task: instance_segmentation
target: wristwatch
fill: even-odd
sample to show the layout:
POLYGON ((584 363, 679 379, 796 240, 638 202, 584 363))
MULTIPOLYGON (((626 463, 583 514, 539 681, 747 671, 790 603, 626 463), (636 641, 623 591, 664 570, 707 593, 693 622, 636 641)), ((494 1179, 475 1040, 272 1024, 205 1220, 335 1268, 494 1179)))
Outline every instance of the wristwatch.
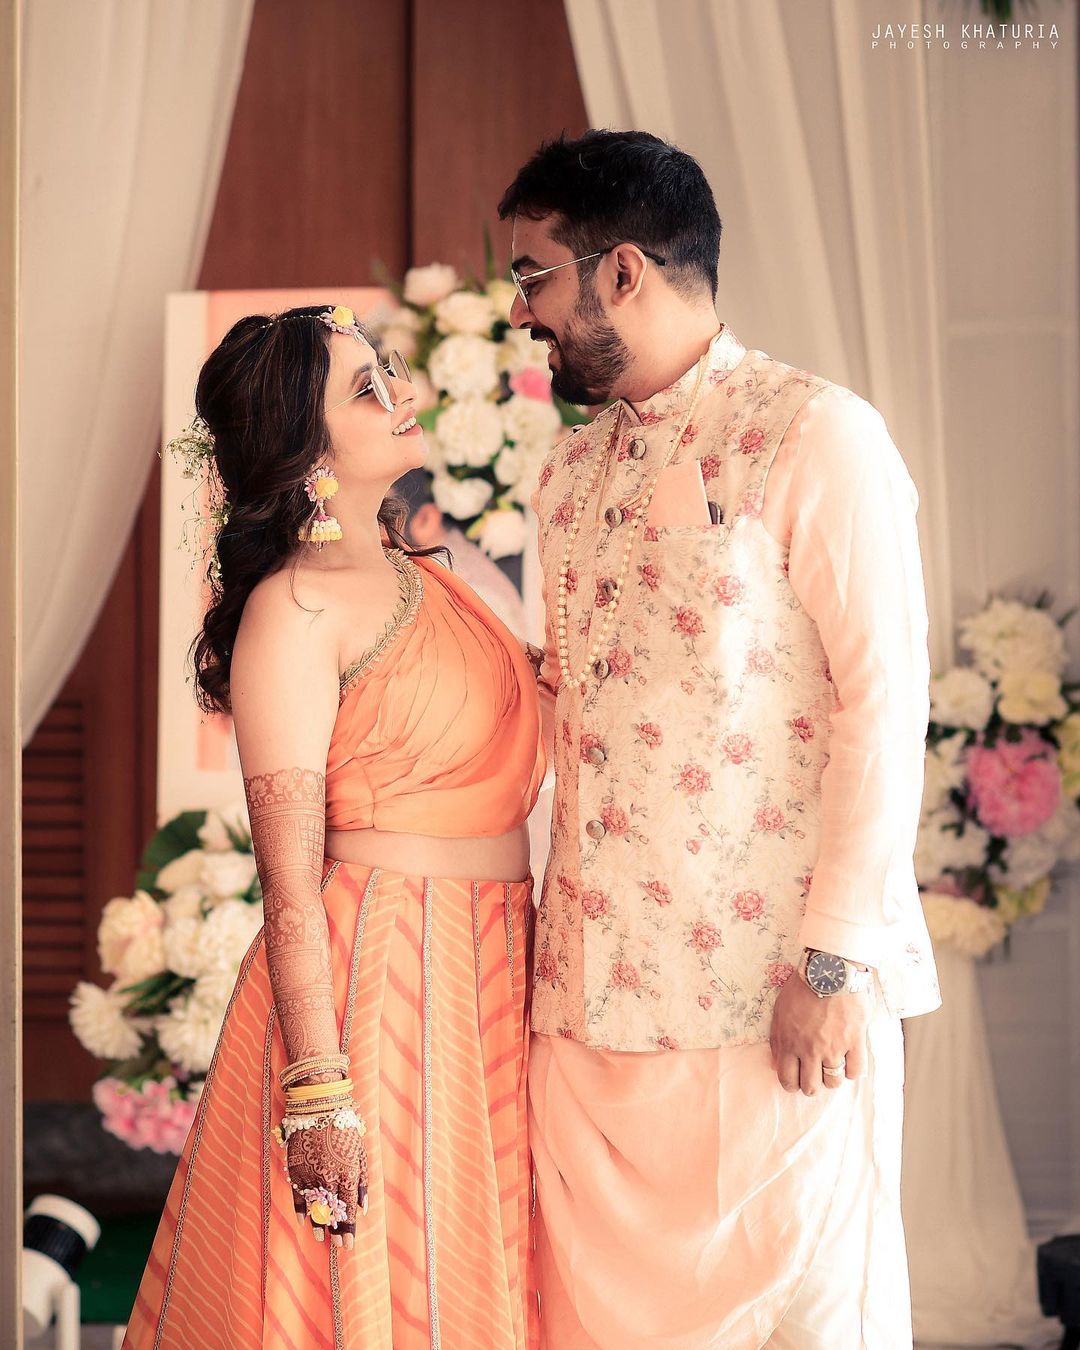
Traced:
POLYGON ((802 976, 812 991, 822 998, 844 993, 857 993, 869 991, 873 985, 874 971, 861 969, 844 958, 828 952, 807 948, 799 968, 802 976))

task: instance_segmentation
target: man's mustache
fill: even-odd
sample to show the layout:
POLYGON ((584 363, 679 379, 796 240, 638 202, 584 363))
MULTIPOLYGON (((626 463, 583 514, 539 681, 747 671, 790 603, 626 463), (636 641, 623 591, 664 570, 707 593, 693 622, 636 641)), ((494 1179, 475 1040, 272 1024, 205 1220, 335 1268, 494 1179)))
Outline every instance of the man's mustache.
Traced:
POLYGON ((536 327, 529 327, 530 336, 533 341, 549 341, 557 342, 558 340, 553 332, 549 330, 536 327))

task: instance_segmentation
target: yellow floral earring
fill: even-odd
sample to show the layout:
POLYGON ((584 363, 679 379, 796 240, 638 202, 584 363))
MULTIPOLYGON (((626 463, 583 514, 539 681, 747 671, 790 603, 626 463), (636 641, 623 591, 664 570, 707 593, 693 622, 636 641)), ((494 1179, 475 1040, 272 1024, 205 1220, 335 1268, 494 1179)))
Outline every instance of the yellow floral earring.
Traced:
POLYGON ((338 492, 339 484, 331 469, 324 465, 320 465, 304 478, 304 488, 309 500, 317 503, 316 510, 305 524, 298 529, 299 541, 314 543, 320 551, 326 541, 340 540, 343 536, 339 522, 335 517, 326 513, 323 502, 338 492))

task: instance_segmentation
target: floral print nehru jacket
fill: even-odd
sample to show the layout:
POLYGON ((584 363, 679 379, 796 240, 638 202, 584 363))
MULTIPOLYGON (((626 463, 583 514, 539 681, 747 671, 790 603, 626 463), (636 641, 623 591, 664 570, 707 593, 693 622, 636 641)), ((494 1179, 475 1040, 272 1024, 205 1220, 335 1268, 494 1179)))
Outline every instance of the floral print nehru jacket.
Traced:
POLYGON ((559 573, 575 509, 602 454, 610 456, 593 502, 587 503, 569 563, 567 624, 570 668, 580 671, 618 574, 630 521, 685 421, 699 367, 636 408, 620 400, 554 448, 543 466, 534 499, 549 623, 540 692, 553 698, 555 788, 550 855, 536 917, 532 1022, 534 1030, 620 1051, 702 1048, 768 1039, 774 998, 808 944, 875 966, 887 1004, 898 1016, 930 1011, 941 1001, 912 864, 929 705, 925 602, 914 522, 915 490, 877 412, 851 392, 743 346, 725 324, 710 344, 700 402, 669 464, 697 463, 715 523, 640 524, 614 621, 585 688, 561 680, 554 636, 559 573), (773 511, 790 523, 783 545, 762 523, 766 481, 792 423, 823 402, 829 451, 803 446, 773 511), (872 514, 892 501, 901 523, 884 531, 872 514), (794 578, 796 560, 806 583, 802 600, 794 578))

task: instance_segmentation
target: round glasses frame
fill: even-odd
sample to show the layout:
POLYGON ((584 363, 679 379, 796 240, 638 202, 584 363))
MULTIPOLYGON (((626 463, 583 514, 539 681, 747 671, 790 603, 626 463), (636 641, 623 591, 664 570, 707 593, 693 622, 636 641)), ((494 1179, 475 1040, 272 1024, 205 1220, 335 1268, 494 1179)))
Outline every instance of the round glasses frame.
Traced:
POLYGON ((374 365, 369 379, 363 386, 330 407, 327 411, 331 411, 347 402, 372 392, 381 406, 388 412, 393 412, 396 406, 393 389, 387 377, 412 382, 412 374, 407 361, 399 351, 393 349, 385 360, 374 365))

